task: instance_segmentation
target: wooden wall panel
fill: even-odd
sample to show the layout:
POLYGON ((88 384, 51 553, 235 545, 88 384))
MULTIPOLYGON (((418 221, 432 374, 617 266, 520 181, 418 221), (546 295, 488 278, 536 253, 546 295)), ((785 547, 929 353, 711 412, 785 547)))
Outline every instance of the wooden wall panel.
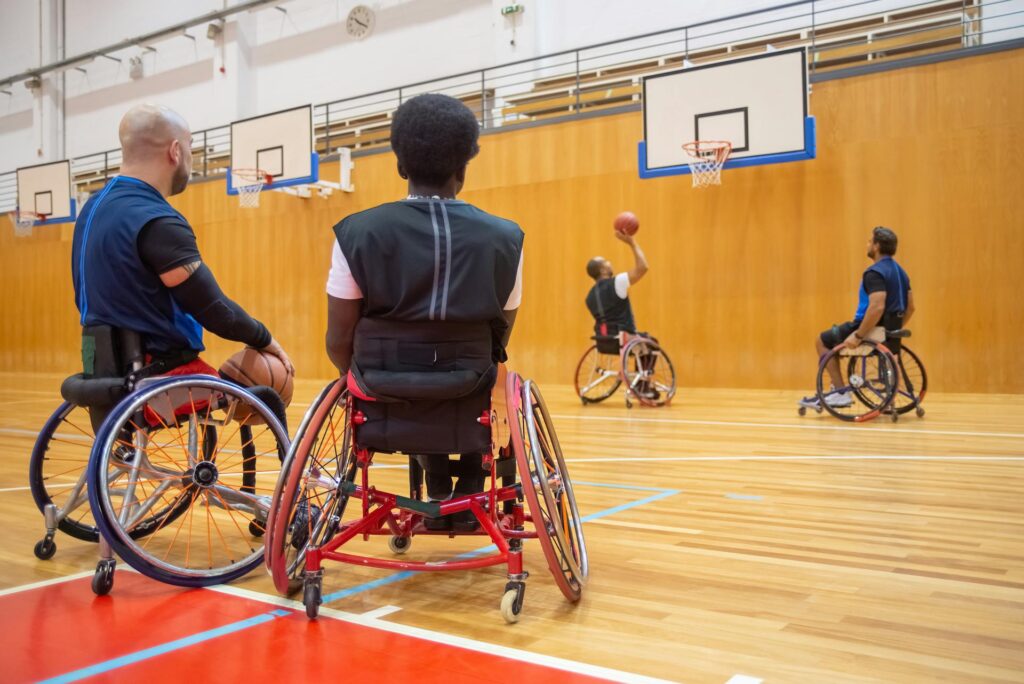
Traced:
MULTIPOLYGON (((935 390, 1022 393, 1024 376, 1015 369, 1017 333, 1024 328, 1024 307, 1016 290, 1024 262, 1024 197, 1021 193, 1024 90, 1006 85, 1024 83, 1024 50, 817 84, 810 103, 819 125, 819 158, 814 161, 726 171, 721 188, 693 191, 688 176, 642 181, 636 177, 636 145, 643 127, 637 113, 485 135, 462 197, 487 210, 520 222, 528 234, 524 305, 511 343, 515 366, 544 383, 567 383, 591 328, 583 299, 590 284, 583 271, 587 258, 600 253, 625 269, 629 252, 611 236, 611 219, 624 208, 637 212, 642 222, 639 238, 653 265, 649 276, 632 292, 639 325, 657 335, 672 355, 684 386, 810 388, 814 370, 813 336, 825 326, 851 316, 870 228, 880 223, 894 227, 901 239, 899 258, 912 277, 919 309, 911 344, 925 358, 935 390)), ((390 153, 356 159, 356 193, 307 200, 265 192, 260 211, 240 211, 219 182, 197 183, 172 202, 194 223, 203 253, 227 292, 269 326, 291 353, 303 377, 328 377, 332 371, 322 350, 325 315, 323 286, 330 260, 331 226, 344 215, 405 195, 390 153)), ((0 361, 5 369, 70 372, 77 367, 77 320, 69 287, 70 229, 46 226, 30 239, 13 239, 9 225, 0 227, 0 361)), ((210 338, 208 358, 216 363, 232 351, 233 344, 210 338)), ((337 165, 327 164, 324 177, 337 173, 337 165)))

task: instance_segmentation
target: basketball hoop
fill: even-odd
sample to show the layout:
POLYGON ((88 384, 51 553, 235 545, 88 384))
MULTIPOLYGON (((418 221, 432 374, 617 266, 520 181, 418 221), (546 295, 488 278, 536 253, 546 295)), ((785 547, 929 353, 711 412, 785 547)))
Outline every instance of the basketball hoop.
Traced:
POLYGON ((694 141, 681 145, 691 159, 689 166, 691 171, 693 187, 700 188, 721 184, 720 172, 732 149, 731 143, 726 141, 694 141))
POLYGON ((36 221, 43 220, 43 216, 34 212, 15 210, 10 214, 12 222, 14 226, 14 235, 17 237, 26 237, 32 235, 32 229, 36 221))
POLYGON ((237 191, 239 199, 239 207, 244 209, 259 208, 260 194, 264 185, 272 182, 273 177, 265 171, 254 169, 232 169, 232 187, 237 191))

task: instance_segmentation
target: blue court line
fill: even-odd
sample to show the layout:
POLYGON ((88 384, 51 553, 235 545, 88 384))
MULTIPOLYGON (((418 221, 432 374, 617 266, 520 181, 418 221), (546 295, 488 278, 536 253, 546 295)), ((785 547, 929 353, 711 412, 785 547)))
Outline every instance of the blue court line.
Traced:
POLYGON ((145 660, 256 626, 271 621, 275 618, 293 614, 280 608, 272 611, 243 620, 162 644, 67 673, 47 680, 43 680, 42 684, 58 684, 77 681, 145 660))
MULTIPOLYGON (((581 518, 581 522, 587 522, 625 511, 635 507, 643 505, 680 493, 680 490, 653 487, 587 482, 575 482, 574 485, 659 492, 657 494, 641 499, 590 514, 581 518)), ((322 600, 324 604, 359 593, 405 580, 420 573, 412 571, 402 571, 392 575, 337 591, 323 596, 322 600)), ((490 545, 455 556, 459 559, 468 558, 496 551, 495 544, 490 545)))

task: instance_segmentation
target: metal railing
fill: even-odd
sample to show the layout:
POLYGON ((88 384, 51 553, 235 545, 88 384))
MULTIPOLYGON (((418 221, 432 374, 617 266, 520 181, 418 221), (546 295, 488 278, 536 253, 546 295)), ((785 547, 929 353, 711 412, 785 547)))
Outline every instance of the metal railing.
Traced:
MULTIPOLYGON (((901 2, 897 0, 800 0, 773 7, 620 40, 612 41, 314 105, 313 110, 315 150, 326 157, 346 146, 357 153, 387 148, 392 112, 406 99, 423 92, 445 93, 461 99, 475 113, 484 131, 639 107, 644 75, 776 49, 804 46, 808 51, 812 80, 829 78, 909 58, 963 50, 1024 36, 1024 3, 1020 0, 941 0, 901 2)), ((194 178, 224 176, 230 156, 230 129, 227 125, 193 133, 194 178)), ((118 172, 121 159, 119 150, 109 150, 71 159, 73 181, 80 200, 118 172)), ((16 202, 14 172, 0 174, 0 211, 13 211, 16 202)))

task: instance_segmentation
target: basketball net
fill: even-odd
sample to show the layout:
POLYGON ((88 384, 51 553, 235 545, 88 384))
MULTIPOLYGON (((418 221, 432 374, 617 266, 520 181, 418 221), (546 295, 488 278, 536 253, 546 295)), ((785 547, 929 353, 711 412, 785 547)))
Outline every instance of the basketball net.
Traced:
POLYGON ((694 141, 681 145, 691 159, 690 164, 693 188, 702 188, 721 184, 721 169, 731 153, 732 148, 731 143, 724 141, 694 141))
POLYGON ((232 178, 232 187, 237 191, 239 199, 239 207, 245 209, 259 208, 260 194, 264 185, 272 180, 271 176, 262 170, 252 169, 231 170, 232 178))
POLYGON ((12 222, 14 226, 14 235, 17 237, 26 237, 32 235, 32 229, 36 221, 41 219, 42 217, 34 212, 22 211, 16 210, 10 213, 12 222))

